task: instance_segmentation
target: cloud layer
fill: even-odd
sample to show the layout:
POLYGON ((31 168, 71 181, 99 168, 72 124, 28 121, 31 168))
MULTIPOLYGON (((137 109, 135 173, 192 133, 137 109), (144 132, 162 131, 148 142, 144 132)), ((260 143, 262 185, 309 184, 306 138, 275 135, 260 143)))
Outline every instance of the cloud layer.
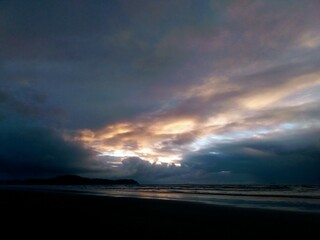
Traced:
POLYGON ((319 145, 315 133, 319 133, 320 117, 320 61, 318 55, 320 44, 318 1, 301 2, 292 0, 288 2, 270 1, 198 1, 186 0, 183 4, 178 1, 70 1, 60 3, 49 1, 5 1, 0 3, 0 125, 1 133, 0 164, 3 176, 42 175, 68 172, 111 177, 132 177, 149 182, 320 182, 314 169, 319 165, 319 145), (274 151, 268 150, 271 145, 274 151))

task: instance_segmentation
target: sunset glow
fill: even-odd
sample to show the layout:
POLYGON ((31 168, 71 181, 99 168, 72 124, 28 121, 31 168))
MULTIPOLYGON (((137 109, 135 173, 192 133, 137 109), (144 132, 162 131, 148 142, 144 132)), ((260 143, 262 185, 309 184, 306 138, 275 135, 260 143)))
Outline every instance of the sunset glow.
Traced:
POLYGON ((89 176, 117 178, 133 178, 150 183, 158 182, 163 183, 187 182, 198 183, 319 183, 320 153, 319 145, 320 125, 320 26, 320 1, 258 1, 241 0, 237 1, 175 0, 169 1, 135 0, 129 1, 57 1, 5 1, 0 3, 1 30, 0 99, 0 177, 8 178, 66 173, 80 173, 89 176))

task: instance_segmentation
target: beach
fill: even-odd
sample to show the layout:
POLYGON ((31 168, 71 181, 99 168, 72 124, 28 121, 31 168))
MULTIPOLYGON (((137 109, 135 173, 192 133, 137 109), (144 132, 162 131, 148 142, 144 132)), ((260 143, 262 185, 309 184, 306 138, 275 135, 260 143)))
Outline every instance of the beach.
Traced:
POLYGON ((162 238, 172 237, 201 238, 206 237, 224 239, 238 237, 258 238, 275 237, 294 237, 301 236, 305 237, 318 235, 318 228, 320 224, 320 213, 314 213, 247 208, 241 208, 209 204, 175 201, 118 197, 96 196, 72 193, 64 193, 6 189, 0 191, 0 208, 2 221, 1 226, 4 231, 9 231, 12 236, 21 232, 10 229, 23 229, 24 234, 33 236, 43 230, 50 235, 56 235, 69 233, 77 235, 86 234, 108 236, 116 234, 119 238, 127 234, 131 237, 135 236, 140 237, 162 238))

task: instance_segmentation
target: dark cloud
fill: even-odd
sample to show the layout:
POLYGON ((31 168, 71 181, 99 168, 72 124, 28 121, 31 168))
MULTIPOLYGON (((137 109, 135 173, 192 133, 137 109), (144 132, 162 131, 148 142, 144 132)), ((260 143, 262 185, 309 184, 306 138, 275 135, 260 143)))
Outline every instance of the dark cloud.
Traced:
MULTIPOLYGON (((219 144, 214 148, 207 149, 205 153, 188 157, 183 163, 192 169, 195 168, 207 175, 209 173, 229 172, 228 176, 222 180, 237 183, 245 182, 250 183, 294 183, 317 184, 320 182, 318 171, 320 164, 319 158, 320 154, 320 146, 319 129, 311 133, 308 131, 301 131, 291 134, 279 136, 273 136, 266 139, 244 140, 233 143, 219 144)), ((210 178, 206 181, 218 181, 222 179, 210 178)))
POLYGON ((63 131, 55 129, 56 124, 55 117, 60 115, 59 110, 53 109, 46 105, 46 96, 32 92, 23 94, 0 91, 0 153, 0 178, 3 179, 17 178, 42 177, 54 176, 62 174, 68 174, 72 173, 77 174, 81 173, 85 174, 91 171, 95 168, 95 163, 93 160, 95 155, 94 151, 86 147, 80 143, 67 141, 63 136, 63 131))
POLYGON ((1 133, 0 140, 1 147, 0 152, 0 176, 3 178, 39 177, 55 176, 61 174, 82 173, 90 171, 92 167, 89 159, 93 156, 93 152, 91 150, 85 149, 82 145, 66 141, 57 133, 52 130, 38 127, 15 126, 5 126, 1 125, 0 128, 1 133))
POLYGON ((0 90, 0 107, 1 105, 0 114, 5 118, 9 119, 8 121, 13 118, 20 121, 24 119, 27 121, 34 121, 41 125, 45 125, 49 124, 53 126, 61 125, 60 124, 63 119, 65 115, 64 111, 56 107, 47 104, 46 101, 47 96, 43 94, 37 92, 31 89, 24 88, 19 91, 13 92, 9 90, 5 92, 0 90))
MULTIPOLYGON (((176 100, 176 94, 187 89, 191 85, 197 84, 212 74, 228 74, 235 69, 244 69, 252 65, 269 65, 278 61, 282 63, 301 55, 309 55, 313 52, 299 51, 295 45, 303 34, 315 29, 317 2, 312 0, 307 4, 302 4, 298 1, 293 1, 291 5, 274 2, 217 3, 189 1, 183 3, 168 1, 155 2, 143 1, 132 3, 125 1, 114 2, 104 1, 68 1, 61 3, 53 1, 44 2, 34 1, 23 2, 19 1, 5 1, 1 3, 2 34, 1 54, 2 70, 0 76, 6 86, 16 89, 23 83, 47 96, 47 101, 68 113, 67 119, 64 123, 66 128, 98 128, 105 124, 128 119, 157 109, 169 100, 176 100)), ((279 77, 256 81, 258 75, 250 82, 239 83, 258 87, 263 83, 279 83, 279 77)), ((230 96, 225 95, 223 100, 212 99, 216 105, 230 96)), ((307 63, 301 63, 298 69, 305 67, 307 63)), ((316 55, 308 63, 316 62, 316 55)), ((247 74, 241 78, 248 79, 247 74)))

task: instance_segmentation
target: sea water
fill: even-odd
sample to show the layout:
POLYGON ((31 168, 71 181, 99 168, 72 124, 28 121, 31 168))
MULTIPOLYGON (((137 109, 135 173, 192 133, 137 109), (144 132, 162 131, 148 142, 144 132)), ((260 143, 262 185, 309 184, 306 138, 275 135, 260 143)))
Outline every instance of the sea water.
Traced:
POLYGON ((54 191, 106 196, 139 198, 168 200, 189 201, 210 204, 235 206, 239 207, 260 208, 276 209, 283 210, 320 212, 320 185, 202 185, 187 184, 147 185, 132 185, 128 186, 118 185, 70 185, 56 186, 52 185, 48 186, 43 185, 35 186, 20 186, 20 188, 39 191, 54 191))

